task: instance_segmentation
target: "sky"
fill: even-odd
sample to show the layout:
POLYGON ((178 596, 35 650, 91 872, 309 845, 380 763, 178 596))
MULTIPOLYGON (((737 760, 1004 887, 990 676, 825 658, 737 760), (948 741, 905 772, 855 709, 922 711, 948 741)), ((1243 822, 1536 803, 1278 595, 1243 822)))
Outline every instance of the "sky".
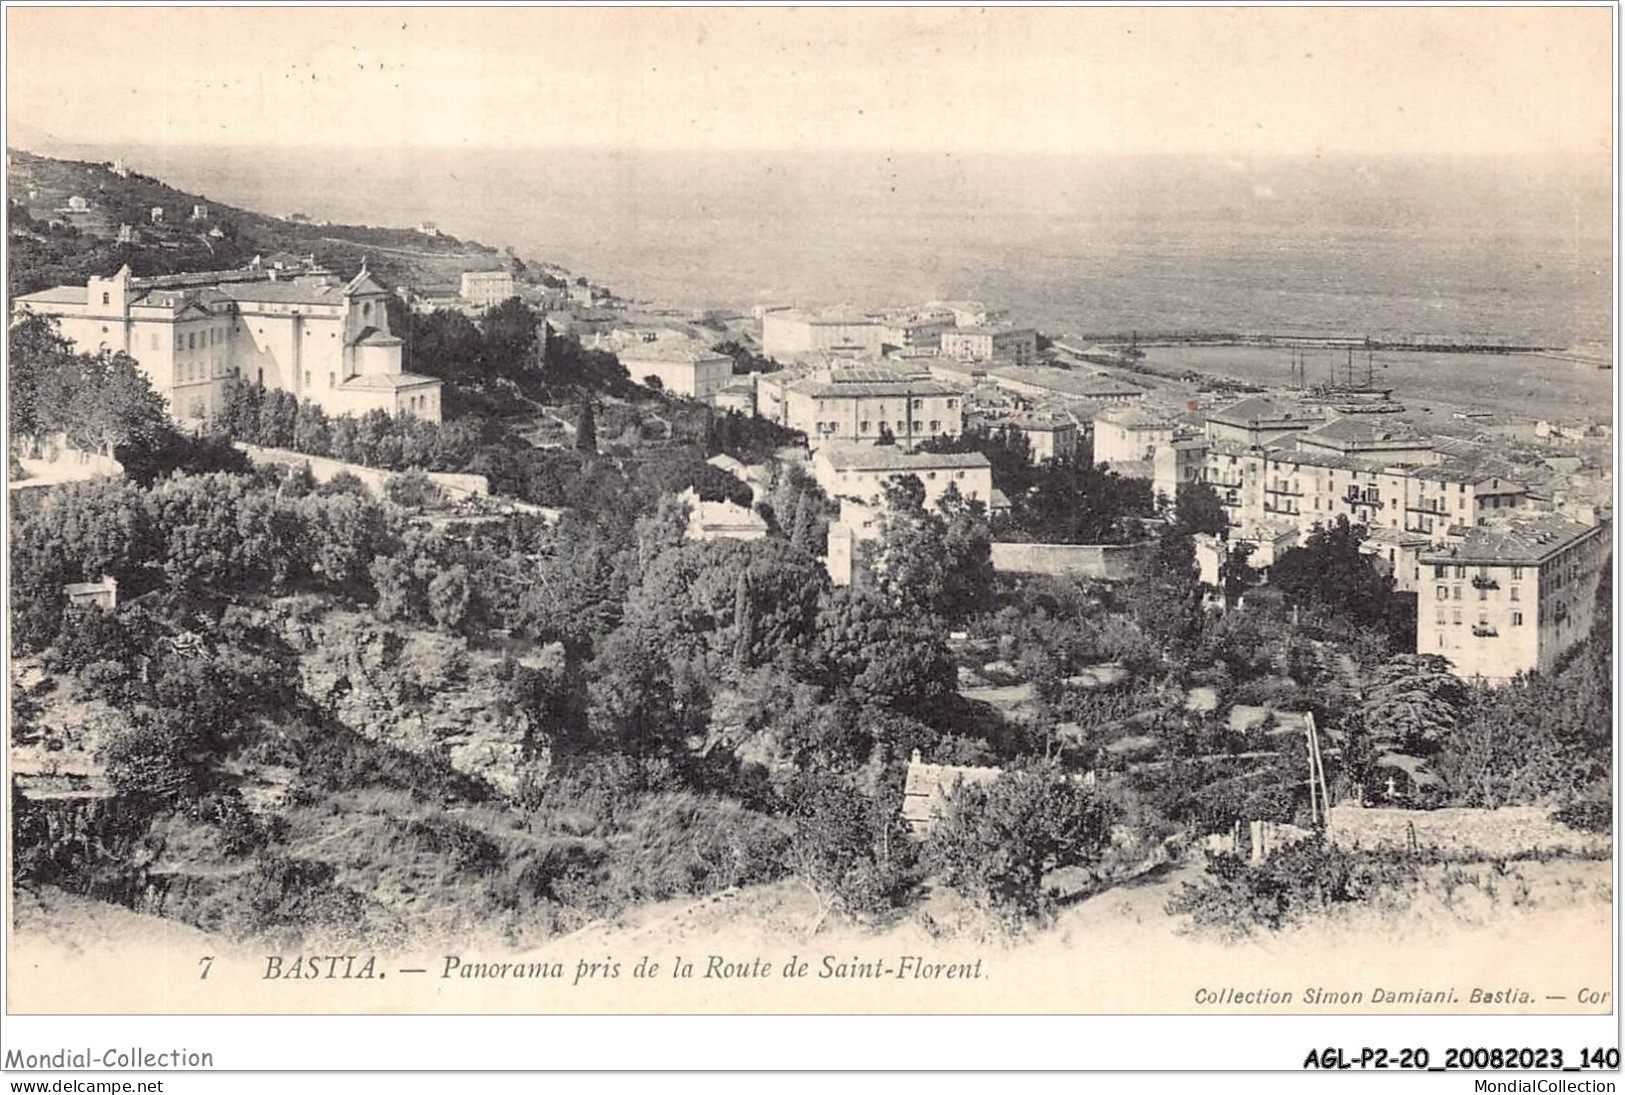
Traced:
POLYGON ((173 143, 240 146, 574 147, 695 150, 818 149, 913 152, 1165 153, 1275 155, 1416 153, 1610 155, 1612 9, 1598 8, 905 9, 7 9, 7 119, 17 133, 39 129, 75 145, 173 143))

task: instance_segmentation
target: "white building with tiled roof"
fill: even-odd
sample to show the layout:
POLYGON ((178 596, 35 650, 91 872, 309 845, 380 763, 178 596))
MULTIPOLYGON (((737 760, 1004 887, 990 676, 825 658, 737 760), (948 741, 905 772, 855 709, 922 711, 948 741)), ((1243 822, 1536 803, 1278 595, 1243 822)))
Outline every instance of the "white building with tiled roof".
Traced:
POLYGON ((733 380, 734 358, 693 345, 675 345, 668 340, 634 344, 619 351, 617 356, 633 381, 640 384, 647 384, 651 378, 658 380, 660 389, 668 393, 706 402, 714 402, 716 394, 733 380))
POLYGON ((850 498, 870 505, 880 500, 888 483, 909 475, 916 476, 925 488, 925 506, 933 508, 952 485, 961 496, 991 509, 994 502, 991 464, 983 453, 940 453, 910 452, 894 446, 856 445, 828 445, 818 449, 811 462, 815 479, 831 498, 850 498))
POLYGON ((311 269, 288 277, 258 264, 243 270, 135 278, 127 266, 109 278, 91 278, 85 287, 63 286, 16 298, 15 308, 57 317, 63 334, 84 352, 105 348, 132 356, 179 421, 199 421, 222 410, 232 383, 251 383, 313 401, 331 414, 362 414, 375 409, 440 421, 440 380, 401 371, 402 340, 390 333, 386 304, 389 292, 364 270, 346 284, 325 271, 311 269))
POLYGON ((1152 460, 1157 449, 1172 444, 1177 426, 1171 416, 1143 406, 1130 405, 1108 408, 1094 419, 1094 462, 1114 465, 1152 460))
POLYGON ((848 442, 876 443, 888 435, 903 449, 911 449, 921 442, 935 437, 956 437, 962 432, 963 397, 960 391, 935 381, 910 378, 841 381, 805 378, 785 384, 767 374, 758 383, 759 412, 805 434, 811 446, 848 442))
POLYGON ((1446 543, 1419 554, 1421 570, 1416 638, 1416 652, 1445 656, 1459 675, 1500 684, 1520 672, 1551 670, 1562 655, 1589 635, 1594 618, 1597 587, 1611 554, 1611 525, 1583 525, 1555 514, 1541 513, 1500 519, 1492 523, 1452 531, 1446 543))

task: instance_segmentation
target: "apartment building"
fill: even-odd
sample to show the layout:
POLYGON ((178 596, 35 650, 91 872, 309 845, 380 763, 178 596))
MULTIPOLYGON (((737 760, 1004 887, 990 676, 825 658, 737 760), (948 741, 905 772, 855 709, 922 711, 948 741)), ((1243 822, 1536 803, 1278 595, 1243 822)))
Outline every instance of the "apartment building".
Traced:
POLYGON ((1500 684, 1521 672, 1551 670, 1562 655, 1588 636, 1594 619, 1597 587, 1611 554, 1611 525, 1583 525, 1552 513, 1504 516, 1489 524, 1452 531, 1447 540, 1418 556, 1423 575, 1419 597, 1416 642, 1417 653, 1436 653, 1449 659, 1456 674, 1500 684))
POLYGON ((1033 365, 1037 363, 1037 333, 1035 329, 1022 327, 976 327, 952 327, 941 332, 940 349, 943 355, 960 361, 997 362, 1019 366, 1033 365))
POLYGON ((1327 422, 1324 413, 1296 404, 1281 402, 1255 395, 1206 414, 1206 433, 1211 442, 1229 442, 1249 446, 1258 446, 1279 440, 1289 435, 1315 429, 1327 422))
POLYGON ((1110 407, 1094 418, 1094 463, 1121 464, 1151 461, 1159 448, 1171 445, 1174 439, 1176 425, 1172 418, 1152 409, 1132 405, 1110 407))
POLYGON ((874 443, 889 435, 901 449, 909 450, 928 438, 957 436, 962 432, 963 398, 959 391, 935 381, 911 378, 842 381, 806 378, 780 386, 765 379, 759 382, 759 413, 771 418, 770 410, 778 409, 777 420, 787 427, 804 433, 813 447, 842 442, 874 443))
POLYGON ((510 271, 490 271, 486 272, 464 272, 461 276, 460 296, 463 301, 477 308, 490 308, 515 296, 517 292, 513 275, 510 271))

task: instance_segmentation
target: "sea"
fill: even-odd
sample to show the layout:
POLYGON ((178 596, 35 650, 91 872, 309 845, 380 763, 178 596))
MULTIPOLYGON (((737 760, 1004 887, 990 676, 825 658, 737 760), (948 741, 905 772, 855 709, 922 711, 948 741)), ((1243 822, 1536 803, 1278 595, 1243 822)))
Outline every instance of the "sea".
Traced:
POLYGON ((263 212, 396 227, 434 221, 443 231, 558 264, 636 299, 695 306, 888 306, 942 299, 980 299, 1060 335, 1138 331, 1270 331, 1609 349, 1612 331, 1612 202, 1609 158, 1312 156, 1295 158, 744 152, 364 148, 254 149, 168 145, 97 150, 182 188, 263 212))

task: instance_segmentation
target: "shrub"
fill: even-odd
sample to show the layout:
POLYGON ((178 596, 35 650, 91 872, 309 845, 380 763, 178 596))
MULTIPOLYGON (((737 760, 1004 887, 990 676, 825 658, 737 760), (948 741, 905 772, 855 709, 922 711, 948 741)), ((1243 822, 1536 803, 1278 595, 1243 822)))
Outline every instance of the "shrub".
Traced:
POLYGON ((1053 908, 1053 897, 1043 889, 1046 873, 1068 866, 1086 866, 1095 862, 1109 845, 1114 809, 1091 791, 1053 766, 1045 765, 1006 773, 985 785, 962 785, 950 794, 945 815, 939 819, 925 847, 926 861, 952 889, 1004 918, 1012 926, 1046 916, 1053 908))
POLYGON ((1285 845, 1258 866, 1250 866, 1234 854, 1209 853, 1206 877, 1197 883, 1188 883, 1166 904, 1169 914, 1190 916, 1194 928, 1230 937, 1248 936, 1259 929, 1278 931, 1311 915, 1326 913, 1338 906, 1367 901, 1383 891, 1412 883, 1419 873, 1414 861, 1392 853, 1356 852, 1342 849, 1317 836, 1285 845))

